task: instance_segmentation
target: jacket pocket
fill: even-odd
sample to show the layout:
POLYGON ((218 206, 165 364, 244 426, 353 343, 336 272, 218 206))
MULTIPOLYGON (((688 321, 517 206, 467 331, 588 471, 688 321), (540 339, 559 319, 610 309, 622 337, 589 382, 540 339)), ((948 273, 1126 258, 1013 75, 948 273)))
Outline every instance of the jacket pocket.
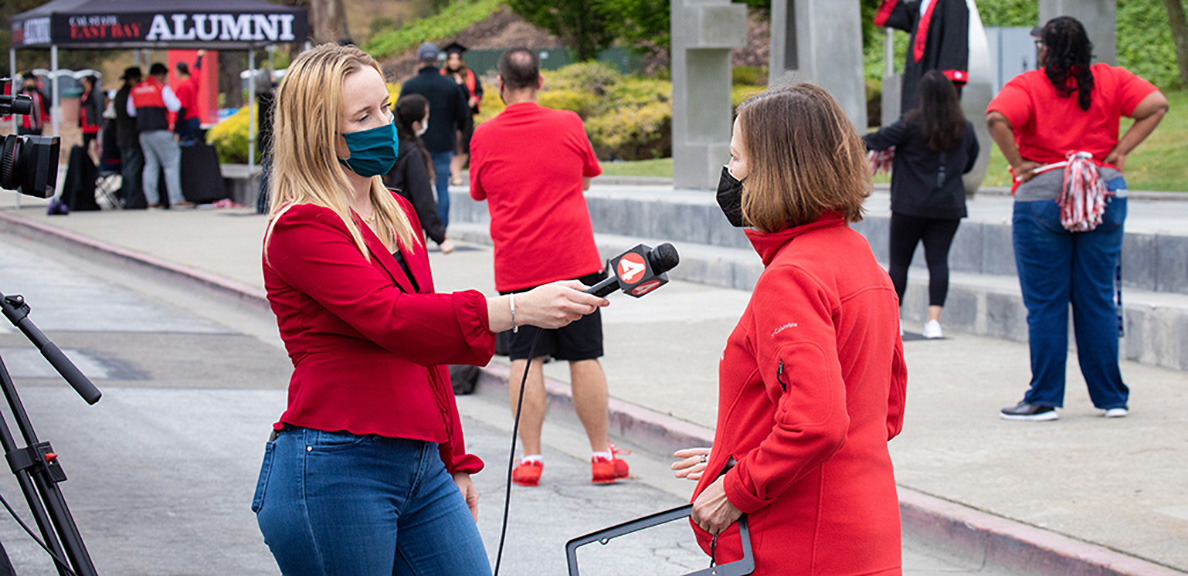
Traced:
POLYGON ((275 455, 275 442, 268 442, 266 445, 265 454, 262 463, 257 485, 252 502, 251 509, 253 513, 258 513, 262 507, 275 455))

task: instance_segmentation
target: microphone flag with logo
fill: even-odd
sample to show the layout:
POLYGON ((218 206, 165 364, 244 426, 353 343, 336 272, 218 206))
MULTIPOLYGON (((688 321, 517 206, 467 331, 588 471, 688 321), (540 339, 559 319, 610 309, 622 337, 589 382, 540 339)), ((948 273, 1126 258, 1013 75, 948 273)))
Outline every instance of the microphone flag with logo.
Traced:
POLYGON ((591 287, 587 292, 600 297, 604 297, 619 289, 636 298, 644 296, 668 282, 667 272, 679 264, 679 256, 674 246, 668 242, 655 248, 640 244, 608 261, 608 278, 591 287))

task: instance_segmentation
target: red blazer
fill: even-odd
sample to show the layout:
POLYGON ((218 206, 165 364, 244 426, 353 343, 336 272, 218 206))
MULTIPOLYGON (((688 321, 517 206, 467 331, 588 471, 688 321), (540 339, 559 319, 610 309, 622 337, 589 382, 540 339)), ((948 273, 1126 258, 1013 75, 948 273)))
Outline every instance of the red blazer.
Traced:
MULTIPOLYGON (((494 353, 494 334, 488 330, 486 299, 477 290, 435 295, 426 249, 418 234, 416 246, 402 251, 420 290, 416 292, 403 270, 371 230, 359 223, 371 255, 370 262, 360 253, 341 218, 331 210, 308 204, 291 205, 274 220, 265 239, 263 268, 266 291, 294 370, 289 386, 288 407, 274 427, 279 430, 284 425, 439 442, 442 459, 449 471, 475 473, 484 466, 480 458, 465 453, 460 421, 445 363, 486 365, 494 353)), ((413 209, 408 202, 397 196, 415 231, 421 228, 413 209)))
MULTIPOLYGON (((840 214, 830 213, 813 223, 770 234, 746 232, 766 265, 743 316, 728 340, 720 364, 720 390, 716 435, 707 469, 694 494, 700 494, 733 457, 738 464, 724 476, 727 499, 749 516, 757 575, 897 575, 901 573, 900 522, 896 489, 887 444, 902 428, 906 373, 898 327, 898 304, 890 278, 874 259, 866 239, 845 225, 840 214)), ((717 539, 718 563, 741 558, 737 525, 717 539)), ((704 550, 710 552, 710 534, 693 527, 704 550)))

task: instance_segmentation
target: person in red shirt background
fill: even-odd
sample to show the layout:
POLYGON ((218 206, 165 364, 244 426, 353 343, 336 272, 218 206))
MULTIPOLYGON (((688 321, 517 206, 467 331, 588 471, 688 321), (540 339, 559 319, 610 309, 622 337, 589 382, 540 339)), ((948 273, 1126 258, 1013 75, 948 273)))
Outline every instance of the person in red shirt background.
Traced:
POLYGON ((1092 44, 1079 20, 1059 16, 1032 33, 1037 36, 1039 69, 1021 74, 1007 83, 988 106, 986 119, 991 134, 1009 164, 1015 183, 1012 228, 1015 257, 1023 299, 1027 308, 1032 379, 1022 402, 999 411, 1002 418, 1014 420, 1056 420, 1063 404, 1068 346, 1068 305, 1072 304, 1079 363, 1094 405, 1108 417, 1127 416, 1129 391, 1118 369, 1120 312, 1114 305, 1114 278, 1120 262, 1128 190, 1122 173, 1127 155, 1155 129, 1168 109, 1167 100, 1155 86, 1125 69, 1101 63, 1092 64, 1092 44), (1119 138, 1120 117, 1135 118, 1135 123, 1119 138), (1077 214, 1077 205, 1090 211, 1077 214))
MULTIPOLYGON (((175 123, 175 131, 178 135, 180 142, 184 144, 197 141, 200 131, 201 122, 198 104, 198 94, 200 86, 200 77, 196 75, 191 75, 190 66, 185 62, 177 62, 175 69, 181 80, 175 92, 177 97, 181 104, 181 109, 178 113, 175 123)), ((193 67, 194 71, 200 71, 205 50, 199 50, 193 67)))
POLYGON ((24 73, 23 82, 20 94, 28 97, 32 100, 31 113, 19 116, 18 135, 35 135, 39 136, 43 134, 45 124, 50 118, 49 102, 45 95, 37 76, 31 73, 24 73))
POLYGON ((99 144, 98 135, 103 122, 103 112, 105 108, 105 100, 103 92, 99 86, 97 77, 93 75, 87 75, 80 79, 81 86, 79 124, 83 139, 83 147, 89 152, 94 152, 97 159, 99 155, 99 144))
POLYGON ((730 147, 731 159, 723 172, 717 200, 731 223, 743 228, 765 266, 742 318, 727 341, 720 360, 718 414, 713 448, 678 451, 677 476, 698 479, 691 518, 700 547, 718 563, 736 562, 742 555, 736 519, 747 513, 757 576, 791 575, 883 576, 901 574, 901 545, 898 501, 888 442, 902 429, 907 375, 898 328, 898 304, 894 287, 864 238, 848 225, 862 219, 863 203, 873 190, 863 142, 838 104, 820 87, 803 84, 766 91, 739 106, 730 147))
MULTIPOLYGON (((499 60, 498 89, 507 109, 477 128, 471 142, 470 195, 475 200, 488 202, 496 288, 502 293, 514 293, 557 280, 576 278, 591 286, 604 277, 583 192, 601 171, 581 119, 573 112, 544 108, 535 101, 542 82, 537 55, 524 47, 506 51, 499 60)), ((524 456, 514 472, 512 481, 525 486, 537 486, 543 469, 540 440, 547 403, 542 369, 545 356, 569 362, 574 404, 592 449, 592 482, 607 483, 629 476, 629 467, 608 440, 608 396, 606 379, 599 360, 603 353, 601 318, 596 312, 565 328, 541 334, 535 350, 531 348, 538 331, 531 329, 512 334, 509 355, 512 361, 509 396, 514 415, 520 395, 519 383, 527 369, 519 427, 524 456)))
POLYGON ((582 291, 578 283, 554 283, 518 296, 487 297, 476 291, 435 294, 426 250, 412 205, 385 188, 380 177, 396 162, 397 142, 386 84, 375 60, 355 47, 326 44, 298 55, 289 68, 276 99, 270 220, 263 245, 263 271, 268 298, 293 367, 286 408, 266 446, 252 509, 282 573, 289 575, 491 574, 476 522, 478 495, 469 476, 484 468, 481 459, 466 452, 462 429, 445 363, 485 365, 494 352, 494 332, 530 325, 556 329, 608 303, 582 291))

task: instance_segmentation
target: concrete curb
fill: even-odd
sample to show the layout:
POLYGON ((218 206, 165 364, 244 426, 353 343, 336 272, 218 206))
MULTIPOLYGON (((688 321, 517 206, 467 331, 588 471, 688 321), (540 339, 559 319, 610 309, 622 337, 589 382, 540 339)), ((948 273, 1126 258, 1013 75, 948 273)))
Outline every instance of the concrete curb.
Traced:
POLYGON ((1100 546, 987 513, 899 486, 901 520, 904 530, 929 541, 974 558, 981 557, 985 563, 1021 573, 1057 576, 1181 576, 1185 573, 1100 546))
POLYGON ((44 224, 0 212, 0 227, 24 235, 55 243, 76 250, 81 249, 93 254, 108 256, 157 274, 194 283, 208 291, 231 297, 243 303, 270 309, 264 290, 255 288, 200 270, 184 266, 66 231, 44 224))
MULTIPOLYGON (((1184 573, 1099 546, 972 509, 900 486, 899 493, 901 515, 904 530, 936 544, 949 547, 963 554, 982 555, 987 563, 1032 574, 1062 576, 1184 576, 1184 573)), ((152 272, 193 283, 203 288, 254 306, 269 307, 264 291, 217 276, 8 214, 0 213, 0 227, 76 249, 114 258, 152 272)), ((631 438, 632 442, 659 456, 667 456, 677 449, 712 444, 713 430, 674 417, 612 398, 609 402, 611 435, 631 438)), ((577 423, 569 387, 562 383, 545 378, 549 405, 555 416, 577 423)), ((491 364, 482 369, 477 394, 506 396, 510 368, 501 364, 491 364)))

